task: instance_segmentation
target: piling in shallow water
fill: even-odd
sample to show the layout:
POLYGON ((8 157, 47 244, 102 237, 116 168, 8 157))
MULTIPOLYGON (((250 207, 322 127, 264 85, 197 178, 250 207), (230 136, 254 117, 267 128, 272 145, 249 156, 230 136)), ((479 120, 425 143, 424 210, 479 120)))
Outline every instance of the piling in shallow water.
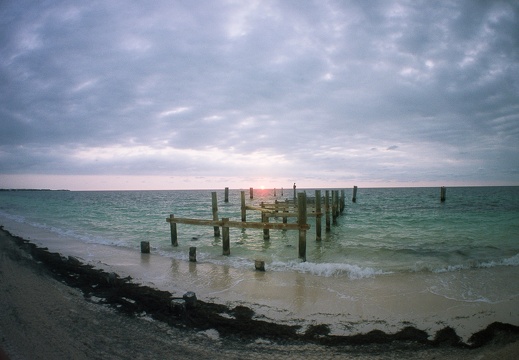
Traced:
MULTIPOLYGON (((177 229, 176 223, 172 222, 170 222, 171 241, 172 246, 178 246, 178 242, 177 229)), ((174 219, 174 214, 170 214, 170 219, 174 219)))
POLYGON ((189 250, 189 260, 190 262, 194 262, 198 261, 196 259, 196 247, 190 247, 189 250))
POLYGON ((223 237, 222 242, 223 250, 222 254, 225 255, 230 255, 230 233, 228 224, 229 220, 229 218, 223 218, 222 221, 223 221, 222 230, 223 237))
POLYGON ((321 210, 321 191, 319 190, 315 190, 315 202, 316 222, 316 241, 321 241, 321 233, 322 235, 321 226, 321 217, 322 219, 321 210))
POLYGON ((258 271, 265 271, 265 261, 261 260, 255 260, 255 269, 258 271))
POLYGON ((446 196, 446 189, 443 185, 440 190, 440 200, 441 202, 445 202, 446 196))
POLYGON ((327 232, 331 231, 330 214, 330 207, 329 190, 325 190, 325 214, 326 232, 327 232))
MULTIPOLYGON (((298 224, 301 226, 307 224, 307 201, 305 193, 298 193, 298 224)), ((299 257, 302 261, 306 261, 306 229, 299 228, 299 257)))
MULTIPOLYGON (((216 192, 212 192, 212 209, 213 219, 214 221, 218 221, 218 211, 217 198, 217 194, 216 192)), ((215 237, 219 237, 220 235, 220 230, 218 226, 214 226, 214 235, 215 237)))

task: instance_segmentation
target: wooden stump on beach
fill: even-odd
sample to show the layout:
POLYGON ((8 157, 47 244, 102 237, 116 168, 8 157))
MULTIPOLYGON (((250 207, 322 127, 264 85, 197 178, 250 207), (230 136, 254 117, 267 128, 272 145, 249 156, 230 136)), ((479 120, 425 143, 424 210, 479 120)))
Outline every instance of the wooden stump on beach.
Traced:
POLYGON ((192 308, 196 306, 197 298, 195 293, 191 291, 187 291, 183 296, 183 299, 185 302, 187 308, 192 308))
POLYGON ((183 316, 186 312, 186 301, 183 299, 173 299, 170 304, 170 308, 174 315, 181 316, 183 316))
POLYGON ((141 253, 150 253, 150 245, 149 241, 141 241, 141 253))

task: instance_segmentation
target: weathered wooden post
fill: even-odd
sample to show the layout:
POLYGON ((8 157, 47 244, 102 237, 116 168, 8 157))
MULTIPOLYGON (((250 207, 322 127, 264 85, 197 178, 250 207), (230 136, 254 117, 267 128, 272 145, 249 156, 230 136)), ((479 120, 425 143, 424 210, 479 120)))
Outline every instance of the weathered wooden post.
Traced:
POLYGON ((255 260, 255 269, 258 271, 265 271, 265 261, 261 260, 255 260))
POLYGON ((330 205, 329 190, 325 190, 325 216, 326 228, 326 232, 327 232, 331 231, 330 220, 330 205))
POLYGON ((296 183, 294 183, 293 188, 293 195, 294 205, 298 204, 297 203, 296 188, 296 183))
POLYGON ((241 191, 241 221, 244 222, 246 221, 246 213, 245 196, 245 192, 243 191, 241 191))
POLYGON ((316 241, 321 241, 321 217, 322 219, 321 210, 321 191, 319 190, 315 190, 315 203, 316 221, 315 219, 316 225, 316 241))
POLYGON ((440 190, 440 200, 441 202, 445 202, 446 198, 446 189, 443 185, 440 190))
MULTIPOLYGON (((214 221, 218 221, 218 211, 217 198, 217 194, 216 192, 212 192, 212 209, 213 219, 214 221)), ((214 235, 215 237, 219 237, 220 235, 220 230, 218 226, 214 226, 214 235)))
POLYGON ((183 299, 187 308, 193 308, 196 306, 197 302, 197 298, 195 293, 191 291, 187 291, 183 296, 183 299))
POLYGON ((149 241, 141 241, 141 253, 150 253, 150 245, 149 241))
POLYGON ((337 216, 339 212, 337 208, 337 203, 338 203, 337 199, 338 191, 336 190, 332 190, 332 223, 333 225, 337 225, 337 216))
POLYGON ((341 189, 340 202, 340 213, 342 214, 344 210, 345 206, 345 193, 344 189, 341 189))
POLYGON ((302 225, 306 225, 307 222, 306 195, 305 193, 298 193, 298 225, 300 226, 299 233, 299 257, 302 261, 306 261, 306 229, 301 228, 302 225))
POLYGON ((189 250, 189 261, 191 262, 195 262, 197 261, 196 256, 196 247, 190 247, 189 250))
POLYGON ((222 231, 223 237, 222 241, 223 249, 223 255, 230 255, 230 233, 228 224, 229 220, 229 218, 223 218, 222 221, 222 231))
POLYGON ((227 203, 229 202, 229 188, 227 187, 225 187, 224 196, 224 202, 227 203))
POLYGON ((170 303, 170 308, 173 314, 179 317, 185 315, 186 311, 186 309, 185 300, 181 299, 172 299, 170 303))
POLYGON ((273 192, 273 196, 276 197, 277 197, 276 192, 276 188, 274 188, 273 192))
MULTIPOLYGON (((178 246, 178 242, 177 229, 176 223, 170 221, 171 238, 171 242, 172 246, 178 246)), ((174 219, 174 215, 172 214, 170 214, 170 219, 174 219)))
MULTIPOLYGON (((285 206, 283 210, 283 213, 288 213, 289 211, 289 200, 287 199, 285 199, 285 206)), ((282 222, 286 224, 288 222, 288 218, 287 216, 283 216, 282 222)))
MULTIPOLYGON (((267 223, 269 222, 269 218, 267 213, 263 211, 261 213, 261 219, 262 223, 267 223)), ((269 230, 268 228, 264 228, 263 231, 263 236, 264 240, 269 240, 270 238, 269 230)), ((263 202, 261 202, 261 208, 264 208, 265 206, 263 202)))
POLYGON ((357 195, 357 186, 354 186, 353 189, 352 202, 355 203, 356 203, 357 195))
POLYGON ((251 186, 250 191, 250 199, 253 199, 253 189, 251 186))

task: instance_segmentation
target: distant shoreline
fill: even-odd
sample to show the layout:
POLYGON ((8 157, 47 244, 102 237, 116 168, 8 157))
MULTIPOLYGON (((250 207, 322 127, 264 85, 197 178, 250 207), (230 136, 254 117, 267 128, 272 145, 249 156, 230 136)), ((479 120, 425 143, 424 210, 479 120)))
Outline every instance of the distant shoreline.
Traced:
POLYGON ((12 189, 3 189, 3 187, 0 191, 9 192, 29 191, 66 191, 71 191, 67 189, 59 189, 55 190, 49 189, 12 189))

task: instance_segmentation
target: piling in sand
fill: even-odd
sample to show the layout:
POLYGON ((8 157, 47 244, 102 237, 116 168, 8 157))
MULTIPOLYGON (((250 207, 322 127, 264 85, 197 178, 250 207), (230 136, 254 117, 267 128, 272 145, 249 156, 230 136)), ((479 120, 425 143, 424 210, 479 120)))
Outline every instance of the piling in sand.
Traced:
POLYGON ((141 241, 141 253, 150 253, 150 245, 149 241, 141 241))

